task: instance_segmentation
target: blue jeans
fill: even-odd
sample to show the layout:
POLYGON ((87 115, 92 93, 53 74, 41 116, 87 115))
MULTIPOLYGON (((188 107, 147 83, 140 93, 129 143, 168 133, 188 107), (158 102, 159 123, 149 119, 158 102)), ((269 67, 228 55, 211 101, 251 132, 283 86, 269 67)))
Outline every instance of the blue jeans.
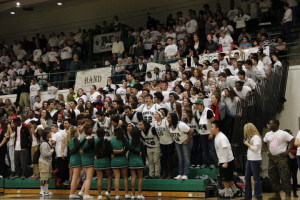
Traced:
POLYGON ((178 166, 179 170, 178 174, 180 175, 184 175, 188 176, 190 165, 190 157, 193 144, 193 139, 191 139, 188 144, 181 144, 175 143, 176 150, 178 155, 178 166))
POLYGON ((251 177, 252 175, 255 183, 254 186, 254 195, 256 199, 261 200, 262 198, 262 183, 259 175, 260 171, 260 167, 262 162, 261 160, 253 161, 251 161, 247 160, 246 164, 245 179, 246 183, 245 196, 246 199, 252 199, 252 190, 251 177))
POLYGON ((207 166, 211 164, 216 165, 217 161, 217 158, 214 143, 214 138, 211 140, 208 139, 208 136, 210 135, 200 135, 200 141, 201 151, 202 161, 201 163, 207 166))

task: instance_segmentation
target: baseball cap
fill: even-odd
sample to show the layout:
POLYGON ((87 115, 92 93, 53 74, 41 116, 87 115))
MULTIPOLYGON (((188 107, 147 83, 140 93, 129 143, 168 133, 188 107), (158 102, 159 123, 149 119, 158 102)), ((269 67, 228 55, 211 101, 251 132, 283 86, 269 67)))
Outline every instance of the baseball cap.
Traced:
POLYGON ((202 104, 203 106, 203 100, 202 99, 198 99, 194 104, 202 104))

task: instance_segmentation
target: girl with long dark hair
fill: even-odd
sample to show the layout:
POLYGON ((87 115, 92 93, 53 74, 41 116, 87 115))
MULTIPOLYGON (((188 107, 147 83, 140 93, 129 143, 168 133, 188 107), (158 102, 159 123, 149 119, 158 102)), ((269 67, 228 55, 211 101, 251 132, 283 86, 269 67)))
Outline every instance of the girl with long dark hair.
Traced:
POLYGON ((179 169, 178 176, 174 177, 174 179, 188 179, 188 175, 190 166, 190 159, 191 151, 193 143, 192 134, 193 136, 193 129, 189 127, 186 123, 179 121, 178 116, 174 113, 169 113, 167 117, 167 121, 168 119, 170 133, 175 141, 175 145, 178 156, 178 167, 179 169))

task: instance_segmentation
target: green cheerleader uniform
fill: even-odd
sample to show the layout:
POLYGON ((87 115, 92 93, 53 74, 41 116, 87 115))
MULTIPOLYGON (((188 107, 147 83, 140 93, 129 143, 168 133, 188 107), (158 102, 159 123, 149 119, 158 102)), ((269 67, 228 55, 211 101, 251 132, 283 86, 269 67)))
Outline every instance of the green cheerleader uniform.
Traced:
POLYGON ((94 168, 97 170, 103 170, 108 169, 110 168, 111 160, 110 161, 111 148, 110 144, 108 140, 104 139, 103 143, 101 147, 98 144, 98 142, 101 140, 97 138, 95 138, 95 152, 97 159, 94 160, 94 168))
POLYGON ((86 139, 84 138, 80 143, 77 138, 78 137, 72 137, 69 142, 68 145, 69 150, 70 154, 70 166, 73 168, 77 167, 81 167, 82 163, 81 160, 81 156, 79 152, 80 148, 85 141, 86 139))
POLYGON ((130 169, 137 169, 144 168, 144 166, 143 157, 139 155, 142 150, 142 144, 137 145, 139 146, 134 146, 133 147, 132 142, 130 139, 129 144, 129 160, 128 165, 130 169))
MULTIPOLYGON (((111 168, 123 168, 128 166, 128 164, 126 156, 126 152, 125 151, 122 153, 118 154, 114 154, 114 156, 111 160, 111 168)), ((114 150, 120 150, 124 148, 125 146, 123 141, 119 140, 115 137, 111 139, 110 142, 112 148, 112 152, 114 150)))
POLYGON ((87 141, 84 141, 82 147, 79 149, 83 150, 84 153, 79 155, 81 155, 81 157, 82 167, 86 167, 85 168, 89 167, 93 167, 94 165, 94 158, 95 154, 94 149, 94 138, 87 140, 84 138, 83 138, 79 141, 83 141, 84 139, 87 141))

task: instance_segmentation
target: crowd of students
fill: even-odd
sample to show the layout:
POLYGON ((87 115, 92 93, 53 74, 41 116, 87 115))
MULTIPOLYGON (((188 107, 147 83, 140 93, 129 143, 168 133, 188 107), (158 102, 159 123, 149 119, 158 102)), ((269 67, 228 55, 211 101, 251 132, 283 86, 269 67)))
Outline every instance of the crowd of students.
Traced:
MULTIPOLYGON (((189 171, 191 167, 212 169, 219 167, 225 190, 224 197, 231 198, 239 196, 240 192, 233 183, 234 158, 230 146, 233 135, 233 128, 239 102, 246 101, 247 95, 256 89, 256 83, 266 78, 277 68, 283 67, 278 56, 287 49, 281 37, 272 55, 265 55, 263 51, 252 53, 246 59, 242 49, 253 46, 262 48, 271 44, 266 33, 259 34, 257 40, 251 44, 243 26, 249 18, 241 9, 230 19, 222 18, 220 6, 215 18, 206 5, 197 18, 194 11, 190 10, 186 22, 179 11, 176 20, 169 16, 167 22, 167 32, 155 25, 156 21, 150 17, 145 28, 141 30, 129 31, 122 47, 113 45, 113 58, 106 64, 115 66, 112 77, 108 77, 106 87, 100 88, 93 84, 88 92, 80 88, 75 92, 73 87, 69 87, 69 93, 66 97, 58 91, 64 86, 59 81, 63 81, 63 76, 48 77, 46 72, 82 69, 83 64, 78 58, 80 50, 75 42, 78 38, 73 36, 73 40, 57 40, 55 34, 50 37, 48 43, 50 47, 47 54, 47 39, 37 37, 36 52, 26 54, 19 43, 14 44, 11 53, 7 54, 9 48, 3 47, 4 51, 0 57, 2 84, 1 88, 2 94, 17 93, 16 103, 12 103, 10 99, 0 99, 0 176, 6 176, 6 165, 10 166, 11 178, 25 178, 28 166, 32 164, 33 174, 30 178, 41 178, 41 196, 51 195, 48 189, 49 179, 54 175, 57 185, 71 185, 70 198, 90 199, 89 191, 93 177, 97 177, 98 200, 110 195, 113 176, 116 195, 115 199, 119 199, 120 180, 121 176, 124 182, 125 198, 144 199, 142 192, 143 178, 154 179, 189 179, 189 171), (156 68, 152 71, 147 70, 144 58, 165 64, 165 69, 156 68), (220 52, 215 60, 199 62, 200 54, 220 52), (47 101, 42 101, 39 93, 45 89, 50 97, 47 101), (103 194, 103 177, 107 178, 107 191, 103 194), (57 55, 56 43, 65 45, 57 55), (177 175, 172 174, 174 163, 178 164, 177 175), (128 190, 128 176, 130 176, 132 192, 128 190), (240 53, 230 54, 233 48, 239 49, 240 53), (79 195, 75 191, 84 180, 79 195), (236 28, 232 28, 230 21, 236 21, 236 28), (149 167, 149 173, 145 176, 144 167, 149 167), (176 68, 172 67, 169 62, 177 62, 176 68), (46 45, 44 49, 39 49, 41 43, 46 45), (182 57, 189 57, 187 64, 182 57), (138 179, 137 192, 134 186, 138 179), (238 45, 234 45, 233 41, 240 41, 238 45), (6 77, 13 77, 11 82, 6 77), (240 24, 240 18, 245 22, 240 24)), ((246 171, 246 199, 252 199, 250 177, 252 172, 255 182, 255 198, 261 199, 261 184, 257 177, 261 161, 261 140, 258 132, 253 124, 246 124, 245 129, 245 143, 248 147, 246 171)), ((284 179, 285 192, 289 195, 290 189, 285 175, 278 178, 275 171, 272 176, 274 188, 281 184, 274 179, 284 179)), ((23 47, 33 50, 28 41, 24 40, 23 47)), ((284 132, 284 142, 294 142, 284 132)), ((285 151, 273 153, 275 161, 285 151)), ((76 73, 69 73, 71 79, 75 79, 76 73)), ((272 120, 271 124, 279 126, 279 122, 272 120)), ((271 138, 263 141, 271 143, 271 138)), ((274 198, 278 198, 278 189, 274 198)), ((276 132, 275 128, 270 132, 276 132)))

